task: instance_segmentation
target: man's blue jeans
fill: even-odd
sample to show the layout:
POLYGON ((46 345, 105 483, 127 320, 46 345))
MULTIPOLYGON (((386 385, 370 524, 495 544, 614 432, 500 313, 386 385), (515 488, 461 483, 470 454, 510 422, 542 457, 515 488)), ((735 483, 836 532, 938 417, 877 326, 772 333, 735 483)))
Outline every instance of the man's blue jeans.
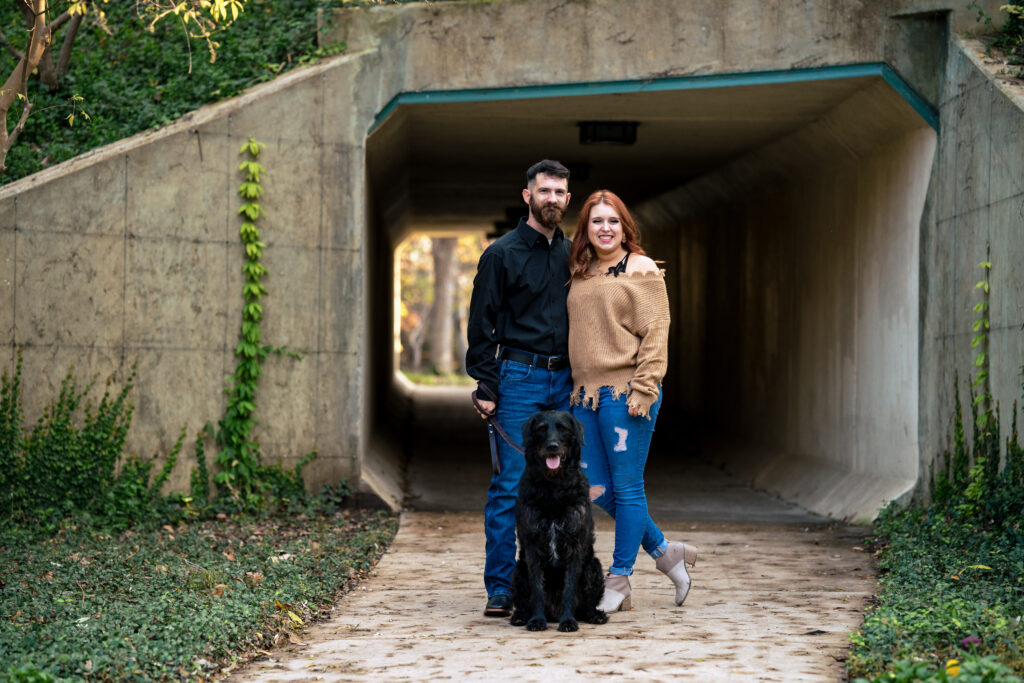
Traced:
MULTIPOLYGON (((516 526, 515 509, 519 482, 524 470, 525 458, 499 436, 497 440, 502 473, 493 476, 488 490, 488 501, 485 507, 486 553, 484 579, 488 597, 510 594, 512 576, 516 559, 516 526)), ((495 420, 517 444, 522 447, 522 424, 536 412, 546 410, 569 410, 572 387, 571 370, 567 368, 553 371, 503 359, 500 370, 499 400, 495 420)))
POLYGON ((573 406, 573 415, 583 424, 585 444, 582 449, 582 465, 591 487, 600 487, 604 490, 593 500, 615 520, 615 545, 609 574, 632 575, 638 550, 641 545, 654 558, 660 557, 668 546, 664 535, 649 516, 644 481, 644 470, 661 402, 661 394, 649 411, 649 418, 629 416, 625 394, 614 400, 612 390, 604 386, 600 390, 597 410, 581 405, 573 406))

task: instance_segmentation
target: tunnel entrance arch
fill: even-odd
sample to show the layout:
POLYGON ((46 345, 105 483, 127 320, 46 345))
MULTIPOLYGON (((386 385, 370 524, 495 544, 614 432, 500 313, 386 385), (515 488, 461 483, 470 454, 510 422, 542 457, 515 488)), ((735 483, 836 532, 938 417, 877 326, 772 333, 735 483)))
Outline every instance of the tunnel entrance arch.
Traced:
POLYGON ((399 94, 378 114, 366 141, 369 342, 366 363, 370 383, 368 451, 393 472, 401 472, 408 458, 445 457, 424 445, 463 435, 469 449, 479 425, 465 397, 414 392, 396 376, 393 352, 394 248, 412 231, 493 232, 515 221, 525 168, 542 157, 556 158, 571 166, 574 207, 592 190, 604 186, 617 191, 637 213, 648 252, 665 261, 673 316, 665 401, 647 473, 676 470, 682 458, 706 458, 789 500, 831 516, 864 518, 917 483, 918 256, 920 223, 936 140, 936 112, 886 64, 866 64, 813 69, 651 80, 399 94), (636 122, 637 138, 634 145, 582 145, 580 121, 636 122))

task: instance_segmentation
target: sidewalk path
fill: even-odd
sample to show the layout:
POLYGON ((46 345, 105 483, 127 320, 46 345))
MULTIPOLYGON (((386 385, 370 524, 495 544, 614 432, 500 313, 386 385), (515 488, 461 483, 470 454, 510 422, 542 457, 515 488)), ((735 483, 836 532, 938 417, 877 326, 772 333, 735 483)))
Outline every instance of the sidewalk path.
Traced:
MULTIPOLYGON (((486 598, 482 579, 484 554, 483 509, 490 472, 485 433, 470 406, 467 389, 419 389, 414 396, 408 502, 396 537, 369 580, 337 603, 331 619, 311 627, 305 645, 273 651, 272 658, 254 661, 233 675, 230 681, 399 681, 452 680, 569 681, 610 677, 615 680, 770 681, 840 681, 850 633, 857 629, 876 586, 872 557, 861 549, 867 528, 836 524, 755 490, 718 470, 680 452, 652 451, 646 474, 649 509, 669 539, 695 544, 700 550, 690 595, 682 607, 674 606, 674 588, 641 550, 632 580, 633 611, 613 614, 605 626, 583 624, 577 633, 559 633, 554 623, 538 634, 482 615, 486 598)), ((598 558, 609 565, 613 544, 613 522, 595 507, 598 558)))
MULTIPOLYGON (((582 624, 578 633, 559 633, 554 626, 537 634, 482 615, 483 526, 481 513, 406 512, 398 534, 370 580, 339 602, 333 618, 310 629, 307 646, 275 651, 273 660, 255 661, 234 676, 232 681, 379 680, 579 680, 605 676, 642 680, 759 681, 841 681, 848 634, 858 627, 875 583, 869 555, 859 550, 864 529, 832 526, 756 525, 705 522, 664 524, 666 535, 696 544, 702 552, 692 572, 693 588, 683 607, 674 606, 672 586, 642 554, 633 581, 633 611, 613 614, 605 626, 582 624)), ((610 558, 613 540, 610 519, 599 519, 598 557, 610 558)))

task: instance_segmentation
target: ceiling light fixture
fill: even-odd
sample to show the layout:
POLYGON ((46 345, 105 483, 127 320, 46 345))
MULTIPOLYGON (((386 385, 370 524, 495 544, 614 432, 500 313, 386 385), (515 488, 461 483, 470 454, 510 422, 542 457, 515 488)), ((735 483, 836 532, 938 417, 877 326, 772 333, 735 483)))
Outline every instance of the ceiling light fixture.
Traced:
POLYGON ((631 145, 636 143, 638 122, 632 121, 581 121, 576 124, 579 128, 579 144, 584 145, 631 145))

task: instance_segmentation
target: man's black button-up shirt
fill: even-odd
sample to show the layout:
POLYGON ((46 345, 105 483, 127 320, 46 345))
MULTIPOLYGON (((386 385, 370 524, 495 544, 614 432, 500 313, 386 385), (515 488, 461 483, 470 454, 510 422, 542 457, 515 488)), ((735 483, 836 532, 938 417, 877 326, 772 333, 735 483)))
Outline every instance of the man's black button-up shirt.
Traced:
POLYGON ((523 217, 515 230, 504 235, 488 247, 480 258, 472 292, 468 324, 468 346, 466 365, 468 374, 498 394, 499 384, 499 362, 496 356, 498 345, 548 356, 566 355, 568 351, 568 324, 566 308, 569 276, 568 265, 570 242, 557 227, 550 245, 544 235, 532 228, 523 217))

